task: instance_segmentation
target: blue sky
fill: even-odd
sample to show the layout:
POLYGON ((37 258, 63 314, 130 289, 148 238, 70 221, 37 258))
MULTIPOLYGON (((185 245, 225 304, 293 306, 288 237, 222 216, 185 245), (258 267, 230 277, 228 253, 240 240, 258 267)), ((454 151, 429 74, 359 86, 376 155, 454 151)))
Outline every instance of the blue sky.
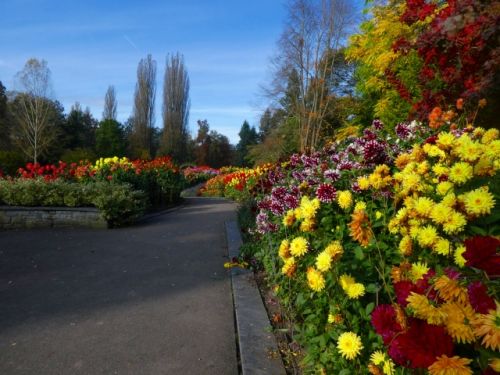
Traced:
POLYGON ((152 1, 124 0, 120 1, 100 0, 75 1, 71 0, 0 0, 0 79, 9 90, 13 88, 15 73, 21 69, 28 58, 35 57, 46 60, 52 73, 54 97, 64 105, 66 113, 77 100, 84 107, 88 106, 97 118, 101 117, 105 92, 109 84, 115 85, 118 102, 118 120, 125 121, 131 113, 137 66, 140 59, 151 53, 158 64, 156 124, 161 127, 161 91, 166 55, 178 51, 184 55, 191 83, 190 131, 195 132, 197 119, 207 119, 212 128, 228 136, 234 144, 238 141, 237 133, 245 119, 257 127, 259 114, 264 104, 259 99, 259 86, 269 81, 269 61, 283 27, 285 13, 284 0, 166 0, 152 1))

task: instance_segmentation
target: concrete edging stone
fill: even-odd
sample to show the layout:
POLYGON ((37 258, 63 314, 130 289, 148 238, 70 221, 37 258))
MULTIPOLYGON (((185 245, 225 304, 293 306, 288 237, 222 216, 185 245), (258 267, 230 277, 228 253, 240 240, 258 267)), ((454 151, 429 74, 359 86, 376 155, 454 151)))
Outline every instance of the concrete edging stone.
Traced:
MULTIPOLYGON (((269 319, 252 271, 238 268, 231 268, 231 279, 238 341, 242 375, 280 375, 286 373, 270 323, 269 319)), ((241 235, 236 221, 226 221, 226 234, 229 258, 237 257, 242 243, 241 235)))

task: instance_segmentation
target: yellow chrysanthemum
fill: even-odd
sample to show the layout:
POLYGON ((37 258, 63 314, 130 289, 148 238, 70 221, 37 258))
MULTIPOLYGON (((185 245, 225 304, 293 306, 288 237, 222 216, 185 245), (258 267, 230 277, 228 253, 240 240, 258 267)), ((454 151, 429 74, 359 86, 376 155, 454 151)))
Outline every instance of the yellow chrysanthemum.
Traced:
POLYGON ((415 282, 419 280, 429 271, 429 268, 426 263, 421 262, 411 263, 410 278, 413 282, 415 282))
POLYGON ((293 225, 295 221, 295 213, 293 209, 292 210, 288 210, 284 216, 282 222, 285 227, 289 227, 293 225))
POLYGON ((385 353, 384 353, 381 351, 376 351, 370 355, 370 361, 376 365, 379 365, 383 363, 386 359, 385 353))
POLYGON ((439 183, 438 183, 436 187, 436 193, 441 196, 445 196, 453 187, 455 185, 449 181, 444 181, 439 183))
POLYGON ((445 233, 450 234, 454 234, 460 232, 464 228, 467 223, 465 216, 458 212, 454 211, 453 210, 450 216, 447 221, 443 225, 443 229, 445 233))
POLYGON ((452 192, 450 192, 446 194, 442 200, 441 203, 451 208, 452 208, 455 206, 456 202, 456 197, 454 193, 452 192))
POLYGON ((343 322, 343 317, 339 314, 337 314, 329 313, 327 319, 328 323, 333 324, 339 324, 343 322))
POLYGON ((308 249, 308 243, 306 239, 302 237, 296 237, 291 241, 290 246, 290 250, 291 254, 295 257, 299 257, 302 256, 307 253, 308 249))
POLYGON ((413 315, 418 318, 425 320, 430 324, 439 325, 443 324, 447 318, 447 314, 439 308, 432 305, 426 296, 413 292, 407 297, 408 306, 413 311, 413 315))
POLYGON ((363 348, 362 342, 360 337, 353 332, 343 332, 339 337, 337 343, 337 347, 342 357, 346 359, 351 360, 358 356, 363 348))
POLYGON ((441 238, 439 238, 435 243, 433 247, 433 250, 437 253, 445 256, 449 255, 451 251, 451 247, 450 243, 447 239, 441 238))
POLYGON ((438 292, 439 296, 443 299, 448 302, 456 301, 464 305, 468 304, 468 293, 466 289, 460 285, 458 281, 454 279, 452 279, 445 275, 442 275, 436 279, 434 283, 434 287, 438 292))
POLYGON ((431 247, 436 241, 438 237, 437 231, 436 228, 430 225, 427 225, 419 230, 417 239, 420 246, 425 247, 431 247))
POLYGON ((443 175, 447 175, 449 172, 449 168, 444 165, 445 164, 437 163, 432 168, 432 170, 436 176, 437 177, 439 177, 443 175))
POLYGON ((443 224, 448 221, 448 219, 453 212, 453 210, 449 207, 441 203, 434 205, 430 214, 430 218, 437 224, 443 224))
POLYGON ((348 285, 345 290, 346 293, 349 299, 357 299, 365 294, 365 288, 363 284, 359 283, 354 283, 348 285))
POLYGON ((343 252, 343 248, 340 242, 338 241, 332 241, 325 249, 325 251, 328 252, 332 260, 333 261, 337 260, 342 256, 343 252))
POLYGON ((462 195, 462 200, 465 206, 467 213, 471 215, 481 215, 490 214, 492 209, 495 205, 495 201, 493 195, 489 192, 487 187, 482 187, 477 189, 476 189, 462 195))
POLYGON ((358 181, 358 186, 361 190, 365 190, 369 189, 370 185, 370 183, 368 177, 364 176, 362 176, 358 178, 357 183, 358 181))
POLYGON ((490 128, 492 129, 488 129, 483 135, 481 141, 483 144, 487 144, 499 138, 499 130, 494 128, 490 128))
POLYGON ((306 274, 309 287, 314 291, 319 292, 325 288, 325 280, 322 274, 317 270, 312 267, 309 267, 306 274))
POLYGON ((457 162, 450 168, 449 177, 450 181, 457 184, 462 184, 470 180, 473 176, 473 169, 471 165, 465 162, 457 162))
POLYGON ((500 304, 496 301, 496 310, 490 310, 488 314, 478 314, 476 318, 472 322, 474 333, 478 338, 482 338, 481 342, 485 347, 496 351, 500 350, 500 304))
POLYGON ((409 154, 405 153, 401 154, 396 158, 395 163, 396 167, 400 170, 404 169, 405 166, 411 161, 411 157, 409 154))
POLYGON ((352 193, 349 191, 339 191, 337 197, 337 201, 339 205, 342 209, 346 210, 352 206, 353 201, 352 197, 352 193))
POLYGON ((490 361, 489 365, 495 372, 500 373, 500 358, 492 358, 490 361))
POLYGON ((453 134, 446 132, 441 132, 438 136, 436 140, 436 144, 442 149, 446 149, 450 148, 453 144, 456 138, 453 134))
POLYGON ((290 257, 290 242, 286 239, 284 239, 281 243, 279 247, 278 253, 279 255, 282 259, 286 259, 290 257))
POLYGON ((318 255, 316 259, 316 266, 319 271, 324 272, 328 271, 331 268, 332 258, 329 252, 330 251, 325 250, 318 254, 318 255))
POLYGON ((461 304, 453 302, 445 303, 440 309, 445 312, 447 317, 444 323, 446 331, 457 343, 473 343, 476 339, 473 331, 473 327, 469 324, 475 317, 475 313, 472 307, 468 304, 461 304))
POLYGON ((291 258, 286 259, 284 264, 281 270, 282 274, 288 276, 288 277, 292 277, 296 270, 297 266, 296 265, 295 260, 293 257, 289 257, 291 258))
POLYGON ((412 241, 411 237, 407 235, 402 238, 399 244, 399 249, 401 253, 405 256, 410 256, 412 253, 413 246, 412 245, 412 241))
POLYGON ((369 179, 369 183, 374 189, 378 190, 384 187, 385 187, 385 182, 381 175, 377 173, 373 173, 367 178, 369 179))
POLYGON ((425 197, 420 197, 415 201, 414 208, 419 215, 424 217, 428 217, 430 214, 435 204, 435 202, 429 198, 425 197))
POLYGON ((357 201, 354 207, 354 211, 359 211, 366 210, 367 207, 365 202, 361 201, 358 202, 357 201))
POLYGON ((466 260, 462 255, 466 250, 465 246, 461 245, 457 247, 454 252, 454 260, 455 264, 461 268, 462 268, 465 266, 466 260))
POLYGON ((315 228, 315 224, 316 226, 315 220, 310 218, 305 218, 300 224, 300 231, 305 232, 312 232, 315 228))
POLYGON ((470 139, 468 135, 463 134, 456 143, 456 148, 455 146, 454 151, 462 160, 469 161, 474 161, 478 159, 481 155, 481 151, 482 149, 480 144, 470 139))
POLYGON ((355 283, 355 279, 351 276, 346 274, 344 274, 340 276, 339 281, 342 288, 344 290, 350 285, 354 284, 355 283))
POLYGON ((318 198, 310 199, 306 196, 301 197, 300 209, 301 219, 312 219, 315 217, 316 213, 320 206, 320 202, 318 198))
POLYGON ((467 366, 473 361, 467 358, 463 358, 456 356, 452 357, 448 357, 445 355, 441 355, 428 369, 430 375, 472 375, 473 373, 471 369, 467 366))

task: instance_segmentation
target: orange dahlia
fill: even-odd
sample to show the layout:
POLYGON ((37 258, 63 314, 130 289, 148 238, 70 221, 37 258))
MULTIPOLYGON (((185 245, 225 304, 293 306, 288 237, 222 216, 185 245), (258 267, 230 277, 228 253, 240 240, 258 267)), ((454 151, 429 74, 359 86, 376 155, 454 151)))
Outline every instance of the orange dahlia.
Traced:
POLYGON ((351 216, 353 221, 349 224, 350 232, 350 236, 364 247, 368 245, 372 237, 371 223, 368 216, 364 210, 356 210, 351 216))
POLYGON ((482 343, 486 348, 490 348, 493 350, 500 350, 500 304, 496 301, 496 310, 490 310, 488 314, 477 314, 477 318, 472 321, 472 325, 474 330, 474 334, 478 337, 482 337, 482 343))
POLYGON ((472 375, 473 373, 471 369, 467 366, 472 362, 470 359, 458 357, 459 356, 450 357, 442 355, 428 368, 430 375, 472 375))

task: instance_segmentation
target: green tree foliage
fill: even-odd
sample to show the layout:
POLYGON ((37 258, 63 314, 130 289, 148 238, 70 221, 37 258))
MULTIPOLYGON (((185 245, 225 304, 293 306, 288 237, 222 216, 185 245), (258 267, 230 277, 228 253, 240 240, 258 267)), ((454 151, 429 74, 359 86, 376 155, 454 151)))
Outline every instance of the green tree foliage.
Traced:
POLYGON ((198 134, 195 143, 195 153, 196 163, 199 165, 208 165, 215 168, 220 168, 220 167, 232 164, 234 157, 234 151, 227 137, 214 130, 210 131, 209 125, 207 120, 198 120, 198 134))
POLYGON ((252 128, 246 120, 245 120, 240 130, 239 134, 240 140, 236 147, 236 151, 237 163, 240 166, 249 166, 249 163, 247 159, 248 147, 257 144, 258 140, 258 136, 257 132, 253 126, 252 128))
POLYGON ((96 142, 95 146, 97 154, 101 157, 124 156, 126 148, 124 131, 120 123, 115 120, 108 119, 100 122, 95 135, 96 142))
POLYGON ((94 147, 95 141, 95 130, 96 132, 98 122, 92 115, 88 106, 84 111, 78 102, 72 106, 70 111, 63 126, 63 136, 66 149, 86 148, 91 149, 94 147))
POLYGON ((5 87, 0 80, 0 150, 9 150, 11 147, 11 143, 9 135, 10 133, 10 129, 8 115, 8 102, 5 87))

